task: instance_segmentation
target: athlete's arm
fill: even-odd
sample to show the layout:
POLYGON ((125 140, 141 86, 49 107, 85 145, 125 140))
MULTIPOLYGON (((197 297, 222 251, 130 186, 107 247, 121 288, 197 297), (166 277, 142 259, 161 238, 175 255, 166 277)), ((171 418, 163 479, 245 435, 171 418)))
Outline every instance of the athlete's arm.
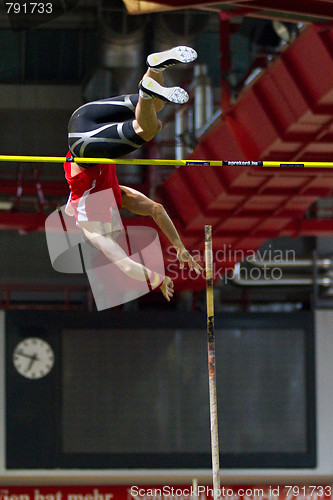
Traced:
POLYGON ((177 257, 180 263, 180 268, 183 268, 185 263, 188 263, 190 270, 194 269, 197 274, 201 274, 202 268, 198 262, 192 257, 186 249, 172 221, 162 205, 150 199, 138 191, 128 187, 120 186, 123 206, 135 214, 145 216, 151 216, 162 231, 166 236, 177 251, 177 257))

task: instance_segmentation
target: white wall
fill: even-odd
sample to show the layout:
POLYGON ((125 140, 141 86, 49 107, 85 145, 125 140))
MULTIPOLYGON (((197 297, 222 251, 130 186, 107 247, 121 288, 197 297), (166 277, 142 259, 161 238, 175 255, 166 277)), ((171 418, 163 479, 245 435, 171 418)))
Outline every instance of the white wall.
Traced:
MULTIPOLYGON (((252 483, 261 484, 329 484, 333 482, 333 310, 321 310, 316 312, 316 377, 317 399, 317 429, 318 463, 316 469, 297 469, 225 470, 221 469, 221 484, 248 484, 252 483)), ((4 460, 5 437, 4 402, 4 390, 0 391, 0 485, 43 484, 105 484, 190 484, 193 477, 197 478, 200 484, 211 484, 211 470, 159 471, 90 471, 62 470, 42 471, 6 471, 4 460)), ((4 388, 4 313, 0 312, 0 388, 4 388)))
POLYGON ((333 310, 321 310, 316 312, 316 363, 317 367, 316 371, 317 405, 317 425, 318 431, 317 436, 318 458, 318 472, 323 475, 329 477, 332 481, 333 475, 333 310))
POLYGON ((5 313, 2 311, 0 311, 0 479, 5 467, 5 313))

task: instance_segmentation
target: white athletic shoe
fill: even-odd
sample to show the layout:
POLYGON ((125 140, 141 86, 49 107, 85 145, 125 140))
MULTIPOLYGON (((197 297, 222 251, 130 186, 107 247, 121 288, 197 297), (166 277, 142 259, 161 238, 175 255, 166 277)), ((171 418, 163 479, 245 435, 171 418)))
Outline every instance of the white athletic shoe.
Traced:
POLYGON ((168 50, 151 54, 147 58, 147 64, 150 68, 154 69, 158 69, 162 70, 170 66, 172 66, 178 63, 189 63, 194 61, 197 57, 197 52, 193 49, 189 47, 185 46, 178 46, 168 50))
POLYGON ((144 77, 142 81, 140 82, 139 89, 149 96, 161 99, 162 100, 177 104, 184 104, 189 100, 189 96, 187 92, 183 89, 179 87, 165 87, 161 85, 153 79, 149 77, 144 77))

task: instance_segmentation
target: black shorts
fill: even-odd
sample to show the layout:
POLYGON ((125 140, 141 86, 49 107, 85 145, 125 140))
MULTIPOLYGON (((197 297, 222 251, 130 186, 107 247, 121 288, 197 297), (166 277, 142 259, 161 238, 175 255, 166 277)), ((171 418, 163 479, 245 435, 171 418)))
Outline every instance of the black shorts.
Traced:
POLYGON ((130 153, 141 147, 146 141, 136 134, 133 127, 135 108, 138 101, 138 95, 125 95, 107 99, 105 99, 85 104, 76 110, 71 117, 68 126, 68 135, 69 149, 74 157, 113 158, 117 158, 130 153))

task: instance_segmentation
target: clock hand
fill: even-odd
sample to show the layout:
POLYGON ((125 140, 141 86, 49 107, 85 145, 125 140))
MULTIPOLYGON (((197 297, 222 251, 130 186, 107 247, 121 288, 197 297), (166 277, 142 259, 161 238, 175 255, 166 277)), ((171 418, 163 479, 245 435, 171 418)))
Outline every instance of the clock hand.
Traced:
POLYGON ((38 360, 38 358, 36 354, 32 355, 34 356, 30 356, 31 360, 26 370, 24 371, 28 372, 32 367, 34 363, 34 362, 38 360))
POLYGON ((16 354, 21 356, 24 357, 35 360, 39 360, 38 359, 36 354, 30 355, 25 353, 21 351, 18 351, 16 354))

